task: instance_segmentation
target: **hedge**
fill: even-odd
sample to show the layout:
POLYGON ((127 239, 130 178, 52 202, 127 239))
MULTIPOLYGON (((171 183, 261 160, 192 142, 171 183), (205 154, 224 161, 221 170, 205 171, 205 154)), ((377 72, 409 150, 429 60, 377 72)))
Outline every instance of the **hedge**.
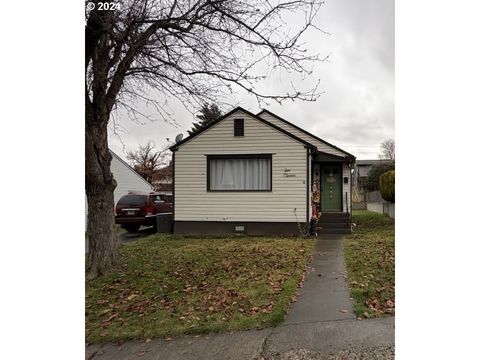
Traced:
POLYGON ((379 179, 380 188, 380 192, 382 196, 383 199, 389 202, 395 203, 395 170, 390 170, 381 175, 379 179))

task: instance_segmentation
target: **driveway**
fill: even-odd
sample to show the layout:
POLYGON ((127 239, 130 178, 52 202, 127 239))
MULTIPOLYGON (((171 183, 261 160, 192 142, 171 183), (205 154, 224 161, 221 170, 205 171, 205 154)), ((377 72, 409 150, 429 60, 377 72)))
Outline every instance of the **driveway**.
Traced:
POLYGON ((119 234, 118 235, 117 237, 119 241, 119 243, 123 244, 127 244, 135 241, 155 233, 153 227, 143 227, 143 226, 136 232, 132 232, 132 233, 125 231, 122 229, 123 232, 119 234))
MULTIPOLYGON (((155 233, 153 229, 153 227, 142 227, 136 232, 134 232, 130 233, 122 229, 120 233, 116 235, 120 244, 126 244, 131 243, 140 239, 147 236, 151 235, 155 233)), ((86 236, 85 238, 85 254, 89 253, 88 252, 88 240, 86 236)))

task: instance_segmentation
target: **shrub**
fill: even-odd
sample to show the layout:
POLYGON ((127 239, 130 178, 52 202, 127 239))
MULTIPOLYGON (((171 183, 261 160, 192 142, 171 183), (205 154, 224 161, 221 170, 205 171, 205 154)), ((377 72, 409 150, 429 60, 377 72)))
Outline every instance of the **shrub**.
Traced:
POLYGON ((377 164, 379 165, 372 166, 372 167, 368 175, 365 186, 368 191, 374 191, 379 190, 379 177, 386 172, 390 170, 394 170, 396 165, 392 164, 377 164))
POLYGON ((395 172, 394 170, 390 170, 381 175, 379 179, 380 187, 380 192, 384 200, 394 203, 395 201, 395 172))

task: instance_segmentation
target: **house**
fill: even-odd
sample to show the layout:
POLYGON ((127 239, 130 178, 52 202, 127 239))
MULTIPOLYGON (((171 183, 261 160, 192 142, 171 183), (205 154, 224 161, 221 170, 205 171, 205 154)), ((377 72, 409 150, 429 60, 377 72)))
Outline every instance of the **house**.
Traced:
MULTIPOLYGON (((154 187, 142 177, 138 173, 116 154, 110 150, 112 157, 111 166, 111 170, 117 183, 117 186, 114 191, 114 204, 116 204, 121 197, 130 191, 147 192, 154 191, 154 187)), ((87 222, 87 217, 88 211, 87 200, 85 200, 85 225, 87 222)))
POLYGON ((395 160, 385 160, 381 159, 379 160, 357 160, 355 164, 354 170, 354 174, 353 185, 355 186, 362 187, 368 177, 370 171, 373 166, 382 165, 393 165, 395 160))
POLYGON ((378 159, 380 160, 357 160, 354 167, 353 178, 354 193, 353 200, 356 203, 362 203, 361 206, 354 205, 354 209, 366 209, 366 203, 369 199, 367 198, 370 196, 375 198, 375 201, 381 201, 379 193, 373 194, 369 194, 365 187, 366 185, 367 179, 372 168, 372 167, 382 165, 386 165, 386 166, 395 164, 394 160, 378 159))
POLYGON ((351 232, 351 172, 355 160, 354 156, 306 131, 267 110, 254 114, 242 108, 237 107, 205 128, 172 146, 173 157, 174 234, 198 233, 229 233, 240 232, 253 235, 276 234, 292 235, 299 233, 299 225, 310 221, 311 217, 321 211, 320 224, 323 232, 351 232), (312 202, 312 190, 316 195, 312 202))
POLYGON ((157 191, 162 191, 171 192, 173 187, 173 168, 171 160, 170 164, 155 171, 152 176, 152 184, 157 191))

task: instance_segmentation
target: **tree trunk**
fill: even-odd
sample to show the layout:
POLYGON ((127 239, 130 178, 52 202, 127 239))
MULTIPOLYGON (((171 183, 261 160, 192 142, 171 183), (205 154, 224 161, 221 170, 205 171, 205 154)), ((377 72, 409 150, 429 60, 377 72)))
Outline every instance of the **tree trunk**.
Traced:
POLYGON ((111 172, 110 167, 112 157, 108 149, 107 132, 108 117, 107 112, 102 112, 107 119, 100 119, 93 113, 87 110, 86 119, 86 126, 85 153, 86 158, 85 169, 85 183, 88 206, 87 232, 88 240, 88 251, 86 273, 87 280, 93 279, 103 274, 117 262, 117 242, 114 218, 114 190, 117 184, 111 172))

